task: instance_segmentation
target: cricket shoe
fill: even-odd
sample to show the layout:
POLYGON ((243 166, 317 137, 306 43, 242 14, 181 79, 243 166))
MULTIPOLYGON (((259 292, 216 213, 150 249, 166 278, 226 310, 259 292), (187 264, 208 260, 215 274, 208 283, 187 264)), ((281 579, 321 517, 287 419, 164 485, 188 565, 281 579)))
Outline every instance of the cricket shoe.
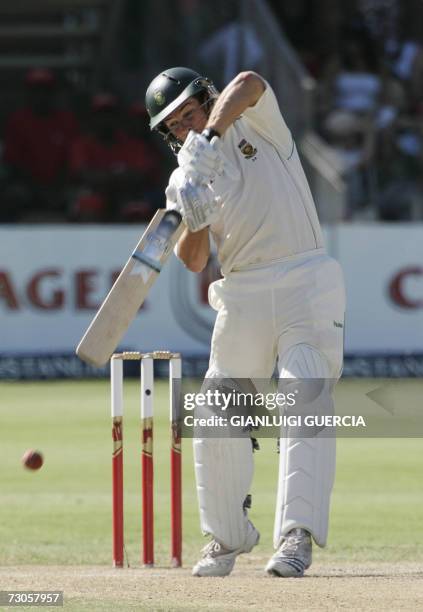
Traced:
POLYGON ((250 521, 248 521, 248 529, 246 538, 244 543, 239 549, 228 549, 214 539, 202 549, 203 556, 193 568, 192 575, 197 577, 216 576, 224 577, 230 574, 234 566, 236 558, 240 554, 250 552, 255 545, 259 543, 260 535, 250 521))
POLYGON ((296 528, 288 532, 279 548, 269 561, 265 569, 268 574, 280 577, 302 577, 306 569, 310 567, 312 560, 312 542, 310 533, 304 529, 296 528))

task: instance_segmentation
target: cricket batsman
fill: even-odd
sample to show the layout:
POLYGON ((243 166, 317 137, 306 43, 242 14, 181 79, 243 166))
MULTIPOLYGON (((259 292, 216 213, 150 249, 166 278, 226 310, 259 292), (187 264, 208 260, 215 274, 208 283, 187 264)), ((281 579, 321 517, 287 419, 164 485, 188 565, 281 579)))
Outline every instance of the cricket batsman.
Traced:
MULTIPOLYGON (((262 77, 251 71, 241 72, 219 94, 210 80, 188 68, 176 67, 161 72, 151 83, 146 93, 146 105, 150 118, 150 127, 164 138, 177 156, 178 168, 172 173, 166 191, 167 207, 181 211, 186 227, 177 245, 177 255, 190 270, 199 273, 206 266, 210 253, 210 239, 215 242, 223 278, 210 285, 209 302, 217 312, 206 379, 222 378, 271 379, 276 363, 281 380, 338 379, 342 371, 345 294, 340 267, 326 252, 314 203, 292 136, 281 114, 272 88, 262 77)), ((274 553, 266 567, 267 574, 283 577, 302 576, 312 562, 312 541, 324 548, 327 538, 330 497, 335 473, 335 438, 316 436, 307 438, 281 437, 280 442, 280 460, 274 531, 274 553)), ((259 533, 248 518, 244 503, 253 478, 253 452, 250 438, 194 438, 195 469, 202 531, 212 537, 193 569, 193 576, 223 576, 231 574, 237 555, 250 552, 259 540, 259 533)), ((333 399, 329 390, 320 400, 330 406, 333 399)))

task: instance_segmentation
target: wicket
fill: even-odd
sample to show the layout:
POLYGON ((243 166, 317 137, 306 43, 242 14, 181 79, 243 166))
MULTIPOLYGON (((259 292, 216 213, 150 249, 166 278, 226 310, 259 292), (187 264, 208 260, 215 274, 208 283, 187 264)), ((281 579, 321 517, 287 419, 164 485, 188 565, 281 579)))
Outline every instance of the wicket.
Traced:
POLYGON ((113 448, 112 461, 113 563, 114 567, 124 567, 124 524, 123 465, 123 362, 129 360, 140 361, 141 388, 140 403, 141 430, 142 502, 142 552, 141 561, 145 567, 154 567, 154 505, 153 486, 154 482, 153 453, 154 359, 160 359, 169 361, 169 394, 171 437, 170 464, 171 512, 171 567, 180 567, 182 563, 182 495, 181 462, 181 438, 177 410, 180 395, 181 361, 180 354, 166 351, 156 351, 151 353, 127 352, 114 354, 111 359, 110 367, 111 383, 111 407, 113 448))

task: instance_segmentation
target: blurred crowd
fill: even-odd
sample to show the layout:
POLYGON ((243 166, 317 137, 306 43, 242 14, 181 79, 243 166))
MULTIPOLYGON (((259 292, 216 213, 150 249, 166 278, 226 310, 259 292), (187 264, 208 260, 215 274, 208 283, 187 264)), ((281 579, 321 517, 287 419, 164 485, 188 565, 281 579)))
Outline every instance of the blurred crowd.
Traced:
MULTIPOLYGON (((347 185, 347 218, 355 220, 377 219, 387 221, 408 221, 423 218, 423 48, 421 40, 422 10, 413 12, 417 27, 412 27, 413 11, 405 20, 404 5, 397 0, 358 0, 348 16, 343 15, 336 31, 336 36, 331 38, 329 26, 326 40, 313 38, 312 13, 312 1, 300 0, 295 3, 284 3, 285 13, 279 11, 279 16, 292 42, 306 66, 317 81, 317 91, 314 120, 315 127, 326 143, 339 172, 347 185)), ((322 17, 319 26, 324 29, 325 23, 322 17)))
MULTIPOLYGON (((349 3, 340 3, 336 0, 268 0, 273 12, 303 63, 317 83, 313 122, 329 157, 347 186, 346 220, 412 221, 423 217, 423 2, 391 0, 353 0, 349 3)), ((0 136, 0 222, 125 222, 149 220, 156 209, 163 206, 163 191, 172 161, 167 148, 149 131, 147 114, 141 103, 125 104, 113 91, 98 91, 84 98, 84 104, 74 104, 75 96, 51 70, 36 68, 28 71, 25 77, 25 101, 6 117, 0 136)), ((211 15, 220 14, 218 8, 195 0, 179 0, 168 5, 179 12, 187 34, 170 44, 172 50, 184 48, 220 87, 237 73, 242 50, 245 67, 260 70, 266 50, 252 24, 242 22, 239 2, 219 3, 222 21, 211 26, 211 15), (208 29, 196 50, 191 49, 194 33, 208 29)), ((124 28, 134 21, 130 47, 139 60, 150 65, 154 59, 140 51, 139 24, 130 12, 124 28)), ((142 22, 139 2, 128 0, 142 22)), ((160 60, 164 44, 154 51, 160 60)), ((141 66, 134 75, 138 88, 141 66)), ((180 32, 169 23, 167 32, 180 32)), ((170 12, 165 19, 172 21, 176 17, 170 12)), ((153 2, 149 10, 161 11, 153 2)))
POLYGON ((163 181, 168 161, 156 140, 151 138, 146 110, 143 105, 135 103, 125 107, 113 92, 96 92, 75 110, 72 106, 72 96, 58 81, 52 70, 39 68, 29 70, 25 76, 25 99, 21 107, 11 112, 5 122, 2 146, 2 172, 0 182, 0 222, 125 222, 150 220, 156 209, 163 205, 163 181))

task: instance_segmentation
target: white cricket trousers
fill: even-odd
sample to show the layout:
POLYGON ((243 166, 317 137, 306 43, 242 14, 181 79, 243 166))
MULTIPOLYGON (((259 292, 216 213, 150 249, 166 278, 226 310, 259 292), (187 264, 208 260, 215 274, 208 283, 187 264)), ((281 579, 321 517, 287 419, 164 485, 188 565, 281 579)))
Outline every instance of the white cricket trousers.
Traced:
MULTIPOLYGON (((299 379, 315 378, 338 379, 342 371, 345 294, 341 269, 337 262, 320 250, 252 269, 233 272, 227 277, 212 284, 209 289, 209 303, 218 312, 213 333, 209 368, 206 377, 270 379, 278 362, 279 377, 299 379)), ((250 489, 253 475, 252 441, 244 438, 194 439, 195 470, 202 532, 211 535, 226 547, 233 549, 242 547, 246 535, 247 519, 242 504, 250 489)), ((333 485, 335 466, 335 439, 317 438, 280 438, 280 459, 274 533, 274 544, 277 548, 288 531, 296 526, 309 530, 317 544, 324 547, 327 536, 330 494, 333 485)))

